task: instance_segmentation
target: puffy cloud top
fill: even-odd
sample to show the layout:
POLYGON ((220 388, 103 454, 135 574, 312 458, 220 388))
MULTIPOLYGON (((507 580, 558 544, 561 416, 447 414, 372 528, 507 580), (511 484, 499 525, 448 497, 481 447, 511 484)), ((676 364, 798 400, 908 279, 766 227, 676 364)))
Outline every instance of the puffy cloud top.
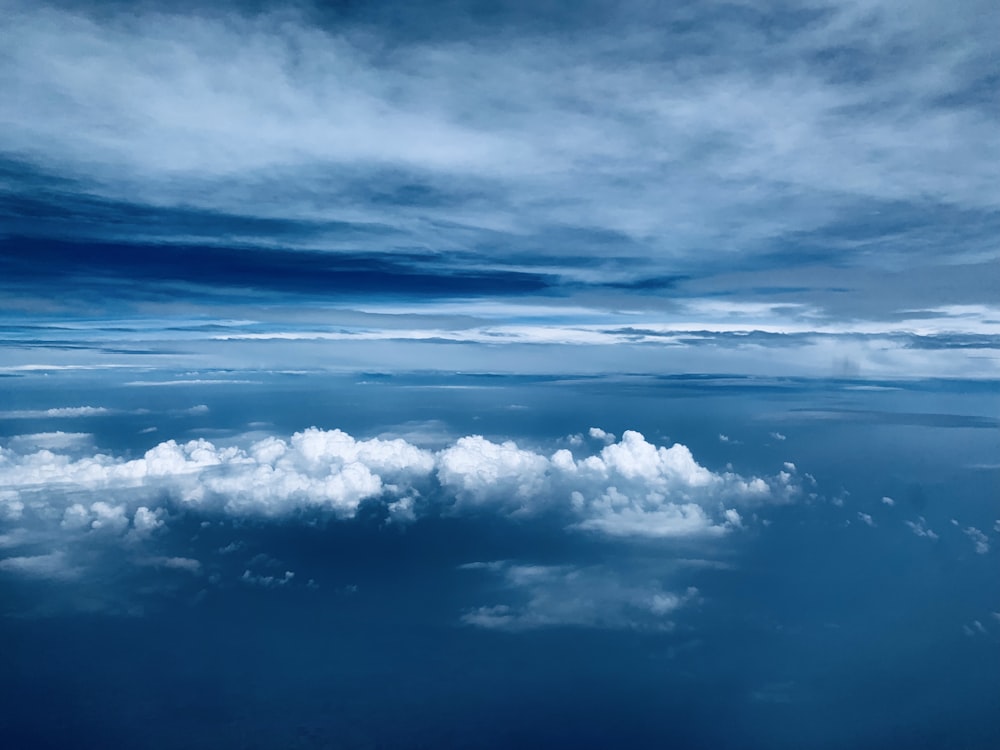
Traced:
MULTIPOLYGON (((631 429, 593 454, 577 456, 564 448, 550 454, 477 435, 465 436, 435 453, 401 439, 358 439, 339 429, 325 430, 312 427, 284 439, 272 435, 245 445, 219 445, 204 439, 161 442, 136 459, 102 453, 71 454, 16 441, 0 451, 0 522, 13 534, 45 529, 45 538, 121 539, 134 545, 166 532, 170 517, 179 513, 222 514, 239 517, 276 518, 307 510, 351 518, 365 501, 383 501, 387 517, 394 522, 411 522, 428 513, 464 513, 474 510, 524 515, 555 514, 568 528, 617 537, 719 537, 743 525, 734 504, 787 499, 798 492, 794 474, 784 470, 770 479, 714 472, 697 463, 686 445, 656 446, 631 429)), ((16 572, 39 569, 48 563, 11 557, 3 569, 16 572)))

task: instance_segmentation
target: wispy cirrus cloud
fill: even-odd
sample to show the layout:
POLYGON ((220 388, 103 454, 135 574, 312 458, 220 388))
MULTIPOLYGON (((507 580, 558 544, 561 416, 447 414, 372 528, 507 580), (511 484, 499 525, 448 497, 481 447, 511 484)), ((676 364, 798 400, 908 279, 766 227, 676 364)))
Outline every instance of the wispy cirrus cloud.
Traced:
MULTIPOLYGON (((540 252, 559 268, 606 256, 651 257, 653 265, 690 265, 697 258, 742 258, 794 243, 798 252, 863 262, 873 245, 904 256, 923 255, 920 238, 960 223, 965 229, 990 219, 1000 204, 993 175, 998 161, 988 87, 992 41, 972 11, 990 9, 968 2, 970 13, 947 13, 923 3, 903 15, 880 3, 737 6, 710 4, 575 15, 572 35, 522 21, 492 33, 465 17, 477 43, 300 12, 250 14, 227 8, 183 15, 159 12, 89 14, 54 6, 10 2, 2 149, 12 160, 4 183, 38 208, 67 194, 105 205, 128 224, 128 204, 153 212, 171 210, 171 241, 194 237, 309 246, 347 243, 370 250, 462 251, 471 263, 525 265, 540 252), (927 225, 928 210, 943 212, 940 221, 927 225)), ((949 252, 995 258, 985 235, 972 235, 949 252)), ((160 234, 141 213, 125 234, 160 234)), ((627 267, 606 262, 605 272, 634 279, 627 267)), ((78 206, 76 224, 102 212, 78 206)), ((119 232, 109 222, 95 230, 105 236, 119 232)), ((66 220, 48 214, 50 231, 66 220)), ((444 13, 432 3, 422 14, 444 13)))

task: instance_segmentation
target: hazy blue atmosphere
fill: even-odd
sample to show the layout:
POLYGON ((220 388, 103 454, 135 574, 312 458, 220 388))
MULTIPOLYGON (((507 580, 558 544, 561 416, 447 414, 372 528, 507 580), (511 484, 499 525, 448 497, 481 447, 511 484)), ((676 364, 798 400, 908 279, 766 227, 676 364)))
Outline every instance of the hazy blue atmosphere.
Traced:
POLYGON ((0 748, 398 748, 623 747, 773 750, 1000 748, 1000 153, 997 58, 1000 14, 994 2, 364 3, 0 2, 0 735, 0 748))

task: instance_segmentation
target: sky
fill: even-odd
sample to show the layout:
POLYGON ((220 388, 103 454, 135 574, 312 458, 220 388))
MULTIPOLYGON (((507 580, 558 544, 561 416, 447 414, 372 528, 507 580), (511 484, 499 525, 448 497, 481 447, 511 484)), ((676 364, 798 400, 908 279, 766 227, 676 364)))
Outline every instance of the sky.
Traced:
POLYGON ((504 2, 178 3, 0 0, 0 581, 0 742, 13 747, 489 747, 996 748, 1000 741, 1000 250, 998 12, 995 2, 504 2))

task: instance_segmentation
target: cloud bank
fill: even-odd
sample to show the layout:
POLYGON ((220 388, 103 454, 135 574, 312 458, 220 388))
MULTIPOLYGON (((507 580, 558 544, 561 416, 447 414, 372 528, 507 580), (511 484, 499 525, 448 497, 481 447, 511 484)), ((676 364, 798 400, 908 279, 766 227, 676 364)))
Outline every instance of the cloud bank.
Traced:
POLYGON ((569 515, 573 528, 617 536, 677 537, 722 535, 742 524, 736 504, 787 501, 799 492, 793 475, 785 470, 770 478, 744 477, 731 472, 715 473, 697 463, 686 445, 656 446, 633 430, 594 453, 577 456, 566 448, 547 454, 518 446, 514 441, 494 442, 480 435, 465 436, 435 453, 401 439, 358 439, 340 430, 323 430, 313 427, 283 439, 272 435, 245 445, 217 445, 205 439, 160 442, 138 459, 99 453, 78 456, 45 447, 20 453, 15 447, 32 444, 18 437, 0 451, 0 508, 7 519, 57 519, 62 530, 128 533, 134 538, 148 537, 164 525, 166 514, 189 512, 259 518, 278 518, 309 511, 325 512, 337 517, 354 517, 363 501, 382 500, 396 519, 404 510, 412 519, 425 512, 462 513, 489 510, 518 516, 560 511, 569 515))

